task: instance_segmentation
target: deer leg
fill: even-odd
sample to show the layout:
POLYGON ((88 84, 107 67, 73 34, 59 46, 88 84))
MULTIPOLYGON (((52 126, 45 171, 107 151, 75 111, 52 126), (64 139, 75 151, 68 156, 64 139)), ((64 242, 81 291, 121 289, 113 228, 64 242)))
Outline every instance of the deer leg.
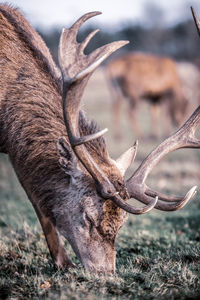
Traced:
POLYGON ((169 97, 168 99, 164 99, 164 101, 162 101, 162 107, 163 115, 164 117, 162 123, 164 124, 162 124, 164 136, 169 136, 171 132, 172 128, 172 124, 170 112, 170 100, 171 100, 169 97))
POLYGON ((158 125, 160 110, 160 105, 158 103, 154 103, 151 105, 151 109, 152 123, 152 135, 154 138, 158 138, 159 136, 159 130, 158 132, 159 127, 158 125))
POLYGON ((53 260, 56 266, 60 269, 67 269, 71 267, 75 267, 75 266, 70 259, 67 254, 65 250, 59 234, 55 227, 51 221, 49 217, 44 216, 44 215, 39 208, 34 205, 35 210, 38 217, 45 236, 50 253, 53 260))
POLYGON ((129 104, 130 104, 128 108, 128 114, 131 126, 133 131, 136 135, 139 138, 143 137, 143 134, 141 129, 139 125, 137 120, 138 112, 138 105, 136 101, 131 101, 130 99, 129 104))

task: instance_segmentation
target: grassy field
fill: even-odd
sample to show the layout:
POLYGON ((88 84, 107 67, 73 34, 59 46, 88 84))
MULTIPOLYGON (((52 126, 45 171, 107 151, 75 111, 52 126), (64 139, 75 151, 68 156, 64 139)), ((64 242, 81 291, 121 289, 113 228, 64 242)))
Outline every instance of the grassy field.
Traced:
MULTIPOLYGON (((200 293, 200 193, 183 209, 176 212, 166 213, 154 211, 142 216, 130 216, 128 222, 121 230, 116 241, 117 255, 117 272, 115 276, 107 276, 90 274, 84 271, 68 244, 66 247, 73 261, 77 263, 77 269, 66 272, 54 270, 44 237, 33 209, 17 180, 6 155, 1 154, 0 159, 0 299, 92 299, 96 300, 107 299, 199 299, 200 293)), ((192 185, 199 185, 200 179, 199 165, 200 159, 200 150, 182 150, 171 154, 157 166, 147 180, 150 186, 166 193, 183 195, 192 185)), ((87 111, 88 115, 96 119, 102 128, 109 127, 109 132, 106 137, 111 156, 115 158, 133 144, 135 137, 130 129, 125 112, 126 104, 123 109, 122 122, 123 139, 117 142, 113 138, 112 119, 110 113, 110 96, 102 70, 99 70, 92 78, 85 93, 83 108, 87 111)), ((159 142, 145 139, 140 141, 136 160, 129 174, 135 169, 140 162, 159 142)), ((147 105, 142 105, 140 112, 140 121, 146 133, 150 132, 150 119, 147 105)))

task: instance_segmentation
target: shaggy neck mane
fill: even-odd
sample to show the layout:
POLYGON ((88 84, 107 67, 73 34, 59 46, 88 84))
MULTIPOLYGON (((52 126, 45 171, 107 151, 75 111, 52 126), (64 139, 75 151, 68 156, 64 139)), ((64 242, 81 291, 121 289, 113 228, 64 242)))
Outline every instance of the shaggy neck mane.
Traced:
MULTIPOLYGON (((2 5, 1 7, 0 5, 0 11, 3 15, 13 27, 14 30, 18 36, 19 40, 23 43, 25 48, 28 46, 31 53, 41 70, 45 70, 46 74, 49 78, 48 78, 53 85, 59 90, 61 85, 61 84, 60 80, 54 80, 56 79, 51 66, 50 65, 48 59, 49 58, 51 58, 51 55, 48 49, 42 39, 34 30, 29 24, 23 16, 17 9, 10 6, 10 7, 2 5), (48 54, 48 58, 47 57, 45 57, 41 50, 37 48, 37 42, 42 42, 42 49, 46 51, 46 54, 48 54), (37 39, 34 38, 35 34, 37 38, 37 39), (7 10, 3 9, 7 7, 7 10), (24 22, 20 22, 18 21, 23 21, 24 22)), ((53 60, 50 62, 54 64, 53 60)), ((53 66, 56 68, 56 65, 53 66)))

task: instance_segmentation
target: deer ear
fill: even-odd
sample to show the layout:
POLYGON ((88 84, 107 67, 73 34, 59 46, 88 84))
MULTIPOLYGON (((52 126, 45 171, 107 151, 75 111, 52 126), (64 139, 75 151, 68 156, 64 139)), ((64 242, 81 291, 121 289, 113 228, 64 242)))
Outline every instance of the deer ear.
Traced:
POLYGON ((134 160, 136 155, 138 143, 136 140, 135 144, 119 157, 116 161, 117 166, 123 175, 124 175, 126 171, 134 160))
POLYGON ((73 172, 76 168, 76 164, 77 165, 75 157, 70 147, 65 138, 66 137, 59 137, 57 141, 57 149, 59 156, 59 163, 64 172, 69 175, 72 176, 73 172))

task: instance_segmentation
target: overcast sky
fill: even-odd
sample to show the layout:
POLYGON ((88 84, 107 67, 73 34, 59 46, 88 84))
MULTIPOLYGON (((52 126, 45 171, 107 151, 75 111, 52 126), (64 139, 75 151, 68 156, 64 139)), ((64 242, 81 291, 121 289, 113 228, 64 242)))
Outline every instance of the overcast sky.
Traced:
MULTIPOLYGON (((103 14, 95 18, 95 21, 101 26, 106 26, 113 27, 120 24, 125 24, 129 21, 142 24, 147 19, 147 24, 151 22, 163 23, 171 25, 184 19, 190 18, 191 14, 189 9, 192 4, 200 15, 200 0, 121 0, 10 0, 9 3, 16 5, 22 9, 28 19, 34 26, 48 28, 52 26, 68 26, 84 13, 97 10, 102 12, 103 14), (154 4, 150 9, 150 3, 154 4), (160 12, 160 18, 158 17, 160 12), (152 19, 150 17, 152 13, 152 19)), ((5 2, 0 0, 0 3, 5 2)))

